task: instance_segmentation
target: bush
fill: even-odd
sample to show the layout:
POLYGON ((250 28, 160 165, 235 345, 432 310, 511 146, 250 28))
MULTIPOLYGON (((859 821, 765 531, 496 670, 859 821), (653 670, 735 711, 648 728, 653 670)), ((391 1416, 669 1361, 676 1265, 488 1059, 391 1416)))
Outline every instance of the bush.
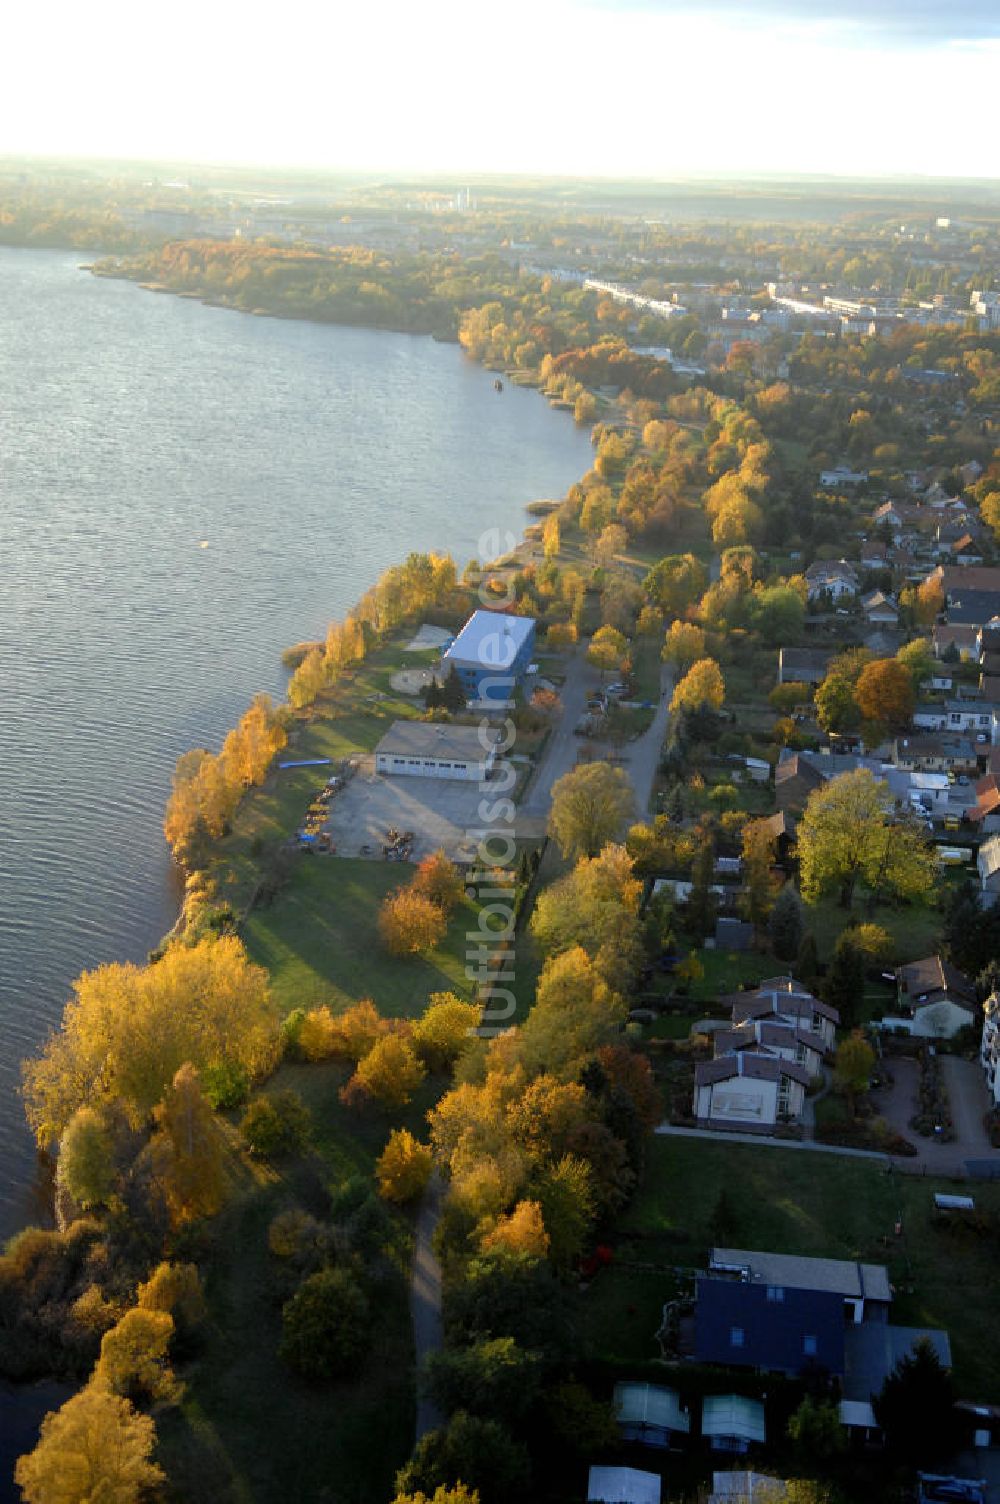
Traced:
POLYGON ((354 1276, 344 1269, 324 1269, 305 1280, 295 1295, 282 1309, 283 1333, 280 1348, 281 1358, 306 1379, 323 1382, 345 1375, 361 1360, 369 1338, 371 1319, 369 1302, 354 1276))
POLYGON ((273 1158, 302 1152, 308 1141, 311 1127, 311 1116, 298 1094, 290 1090, 282 1090, 272 1094, 258 1096, 249 1105, 240 1125, 240 1132, 251 1154, 259 1158, 273 1158))

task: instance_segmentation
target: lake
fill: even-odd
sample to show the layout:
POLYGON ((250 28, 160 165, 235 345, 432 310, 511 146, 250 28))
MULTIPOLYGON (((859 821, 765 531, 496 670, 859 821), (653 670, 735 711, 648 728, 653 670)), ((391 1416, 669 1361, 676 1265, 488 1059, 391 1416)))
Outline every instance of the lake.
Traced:
POLYGON ((20 1061, 45 1039, 79 970, 113 959, 142 959, 175 919, 179 892, 159 826, 177 754, 196 744, 215 748, 258 689, 283 696, 282 647, 322 633, 386 567, 412 550, 449 549, 462 567, 487 529, 521 531, 527 501, 562 494, 591 464, 590 437, 531 390, 493 391, 493 377, 452 347, 426 338, 248 316, 90 276, 77 253, 0 249, 0 772, 3 797, 0 854, 0 1239, 48 1212, 17 1092, 20 1061))

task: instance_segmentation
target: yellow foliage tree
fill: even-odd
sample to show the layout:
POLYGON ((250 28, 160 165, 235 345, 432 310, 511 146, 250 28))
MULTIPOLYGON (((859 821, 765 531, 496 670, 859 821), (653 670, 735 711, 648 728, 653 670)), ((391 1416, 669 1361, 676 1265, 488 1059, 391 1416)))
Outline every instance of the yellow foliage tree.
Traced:
POLYGON ((725 683, 718 663, 709 656, 695 662, 674 689, 670 707, 672 714, 682 710, 691 711, 706 709, 717 711, 721 709, 725 699, 725 683))
POLYGON ((465 1002, 452 993, 436 993, 431 995, 427 1009, 421 1019, 414 1025, 412 1037, 418 1052, 431 1069, 442 1070, 450 1067, 470 1044, 480 1023, 481 1011, 479 1005, 465 1002))
POLYGON ((390 953, 399 956, 423 953, 434 948, 443 939, 447 929, 447 918, 441 907, 423 894, 411 887, 400 889, 386 897, 379 916, 379 929, 383 943, 390 953))
POLYGON ((177 1072, 163 1100, 153 1111, 157 1129, 149 1143, 153 1167, 175 1226, 195 1218, 214 1214, 221 1207, 223 1192, 223 1140, 215 1114, 203 1095, 197 1069, 186 1063, 177 1072))
POLYGON ((540 1202, 531 1200, 523 1200, 518 1202, 510 1214, 497 1219, 481 1239, 481 1250, 488 1253, 500 1251, 539 1258, 547 1257, 550 1245, 550 1237, 545 1227, 540 1202))
POLYGON ((548 827, 564 856, 593 856, 622 832, 634 810, 634 795, 631 784, 625 771, 604 761, 578 765, 557 780, 553 787, 548 827))
POLYGON ((378 1041, 359 1063, 352 1080, 365 1094, 386 1108, 396 1108, 404 1106, 427 1074, 408 1039, 395 1035, 390 1035, 378 1041))
POLYGON ((173 1317, 164 1311, 135 1308, 127 1312, 117 1324, 104 1334, 94 1376, 97 1381, 124 1399, 139 1403, 166 1402, 175 1403, 180 1399, 181 1388, 169 1364, 169 1346, 174 1333, 173 1317))
POLYGON ((153 1272, 149 1280, 139 1284, 136 1297, 138 1307, 145 1310, 165 1312, 189 1329, 198 1326, 207 1316, 207 1308, 198 1270, 194 1264, 161 1262, 153 1272))
POLYGON ((14 1474, 26 1504, 136 1504, 166 1480, 162 1468, 150 1461, 156 1438, 153 1419, 137 1413, 131 1404, 104 1385, 93 1381, 43 1421, 39 1442, 33 1451, 19 1459, 14 1474))
POLYGON ((82 974, 73 985, 74 996, 65 1007, 61 1028, 50 1036, 41 1055, 24 1066, 24 1093, 27 1115, 41 1147, 51 1148, 78 1107, 94 1100, 121 1100, 134 1126, 142 1126, 181 1066, 188 1061, 199 1069, 221 1065, 252 1080, 273 1065, 277 1046, 266 971, 250 963, 238 938, 207 938, 193 947, 172 946, 154 966, 112 963, 82 974))
POLYGON ((418 1141, 409 1130, 403 1129, 391 1133, 387 1144, 376 1164, 376 1174, 380 1193, 384 1199, 396 1203, 406 1203, 416 1200, 425 1189, 433 1168, 433 1156, 430 1148, 418 1141))

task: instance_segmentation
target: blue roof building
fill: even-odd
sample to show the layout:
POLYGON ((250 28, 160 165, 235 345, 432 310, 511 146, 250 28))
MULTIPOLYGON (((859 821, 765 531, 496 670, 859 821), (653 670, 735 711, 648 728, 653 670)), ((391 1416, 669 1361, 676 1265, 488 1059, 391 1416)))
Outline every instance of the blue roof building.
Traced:
POLYGON ((476 610, 443 656, 442 663, 446 675, 454 666, 468 701, 503 706, 512 699, 516 688, 527 672, 535 648, 535 621, 531 618, 484 610, 476 610))
POLYGON ((845 1367, 844 1301, 837 1292, 760 1284, 713 1274, 698 1277, 695 1319, 695 1358, 700 1362, 795 1375, 818 1369, 840 1377, 845 1367))

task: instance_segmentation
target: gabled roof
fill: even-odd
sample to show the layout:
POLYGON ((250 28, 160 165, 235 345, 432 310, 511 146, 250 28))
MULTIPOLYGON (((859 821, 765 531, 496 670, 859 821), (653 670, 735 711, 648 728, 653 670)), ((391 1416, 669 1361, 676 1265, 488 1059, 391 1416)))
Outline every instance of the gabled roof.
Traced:
POLYGON ((899 985, 913 1003, 920 1005, 926 1002, 936 1001, 946 996, 959 1003, 976 1004, 976 987, 963 972, 936 954, 898 968, 896 974, 899 985))
POLYGON ((981 877, 986 878, 994 875, 1000 868, 1000 835, 993 835, 980 846, 977 861, 978 867, 981 877))
POLYGON ((783 811, 779 811, 772 815, 749 823, 756 828, 763 828, 771 840, 778 840, 783 837, 794 838, 796 831, 795 821, 789 813, 783 811))
POLYGON ((736 1078, 778 1082, 784 1077, 794 1080, 804 1087, 809 1085, 810 1077, 805 1068, 792 1061, 785 1060, 772 1055, 743 1050, 698 1063, 695 1068, 695 1086, 705 1086, 736 1078))
POLYGON ((778 762, 775 769, 775 779, 776 787, 796 777, 802 777, 805 782, 816 788, 820 787, 826 780, 823 774, 811 763, 807 761, 796 753, 778 762))
POLYGON ((760 1402, 737 1394, 706 1396, 703 1402, 701 1430, 703 1436, 708 1438, 734 1436, 748 1442, 764 1443, 766 1436, 764 1405, 760 1402))
POLYGON ((751 1282, 788 1288, 823 1291, 854 1299, 865 1298, 886 1303, 891 1302, 891 1290, 887 1268, 883 1265, 825 1258, 817 1258, 718 1246, 711 1249, 710 1268, 745 1271, 751 1282))

